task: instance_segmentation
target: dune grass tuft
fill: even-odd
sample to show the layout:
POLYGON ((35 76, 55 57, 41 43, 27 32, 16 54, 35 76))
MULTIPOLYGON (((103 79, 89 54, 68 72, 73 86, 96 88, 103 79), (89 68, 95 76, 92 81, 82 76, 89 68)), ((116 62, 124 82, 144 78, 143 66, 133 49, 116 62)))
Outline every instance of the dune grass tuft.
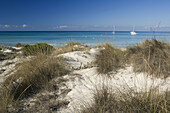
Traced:
POLYGON ((0 51, 6 48, 6 46, 0 45, 0 51))
POLYGON ((18 43, 13 46, 15 47, 23 47, 24 45, 20 43, 18 43))
POLYGON ((96 56, 96 63, 98 66, 98 71, 99 73, 103 73, 105 74, 113 70, 115 70, 122 66, 123 62, 123 55, 124 53, 119 49, 113 47, 113 46, 109 44, 105 44, 101 46, 104 48, 104 49, 100 51, 99 55, 96 56))
POLYGON ((80 113, 168 113, 169 109, 170 111, 168 100, 170 92, 166 92, 162 94, 160 94, 158 90, 150 90, 147 92, 140 92, 138 93, 132 90, 126 93, 114 94, 112 90, 106 87, 101 88, 103 89, 98 89, 95 94, 94 92, 93 98, 94 100, 92 104, 85 105, 81 106, 80 113))
POLYGON ((71 42, 66 45, 56 49, 53 53, 53 55, 57 55, 69 52, 76 51, 80 51, 85 50, 84 44, 83 44, 79 42, 71 42))
POLYGON ((9 90, 6 90, 6 88, 0 88, 0 113, 8 113, 9 111, 8 112, 9 106, 14 104, 14 100, 12 95, 10 94, 9 90))
POLYGON ((128 58, 129 63, 131 63, 133 65, 135 73, 136 72, 144 72, 148 74, 148 75, 152 75, 158 77, 166 77, 170 76, 170 44, 154 39, 152 40, 146 40, 141 44, 134 47, 131 47, 127 49, 127 53, 126 57, 128 58))
POLYGON ((5 89, 10 91, 12 96, 16 99, 23 97, 27 97, 38 92, 40 90, 47 87, 49 82, 52 78, 65 75, 68 71, 65 67, 65 65, 62 58, 55 58, 51 56, 43 55, 39 55, 35 57, 34 57, 29 60, 22 63, 19 68, 14 74, 7 78, 5 82, 4 81, 4 86, 7 88, 5 89), (11 83, 12 83, 12 85, 8 85, 11 83))
POLYGON ((41 53, 42 55, 42 53, 45 54, 50 54, 54 49, 54 47, 50 45, 49 45, 46 43, 37 43, 33 45, 25 45, 22 49, 23 54, 27 56, 29 55, 33 55, 34 56, 41 53))

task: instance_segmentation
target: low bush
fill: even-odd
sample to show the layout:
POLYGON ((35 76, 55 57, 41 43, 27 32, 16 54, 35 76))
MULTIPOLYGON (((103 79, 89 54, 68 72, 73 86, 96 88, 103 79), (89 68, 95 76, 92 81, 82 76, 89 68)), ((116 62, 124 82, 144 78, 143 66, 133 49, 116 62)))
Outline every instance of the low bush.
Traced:
POLYGON ((167 43, 154 39, 152 40, 145 40, 142 44, 136 45, 138 46, 128 48, 126 53, 126 58, 128 58, 128 62, 132 64, 135 72, 144 72, 148 74, 148 75, 152 75, 158 77, 166 77, 170 76, 170 45, 167 43))
POLYGON ((80 45, 84 45, 79 42, 70 42, 66 45, 69 46, 80 45))
POLYGON ((0 50, 2 50, 6 48, 6 46, 0 45, 0 50))
POLYGON ((65 65, 62 58, 55 58, 51 56, 41 55, 37 55, 39 56, 34 57, 29 60, 22 63, 17 71, 12 75, 5 80, 4 85, 7 89, 5 90, 10 90, 11 94, 14 98, 15 100, 22 97, 27 97, 38 92, 38 91, 47 87, 49 82, 52 78, 65 75, 68 71, 65 67, 65 65), (12 83, 12 85, 9 85, 9 83, 12 83))
POLYGON ((46 54, 50 54, 54 49, 54 47, 45 43, 38 43, 34 45, 25 45, 22 49, 23 54, 27 56, 28 55, 36 55, 41 53, 46 54))
POLYGON ((170 92, 166 92, 162 94, 160 94, 158 90, 151 90, 147 92, 142 92, 138 93, 132 90, 126 93, 114 94, 111 89, 110 91, 108 88, 102 88, 101 90, 97 90, 96 94, 95 92, 93 98, 94 98, 94 102, 91 104, 87 104, 82 106, 80 112, 81 113, 168 113, 169 109, 170 110, 168 102, 168 100, 170 92))
POLYGON ((104 47, 104 49, 100 51, 99 55, 96 56, 96 61, 95 61, 98 66, 98 71, 99 73, 103 73, 105 74, 113 70, 115 70, 122 66, 123 64, 123 53, 124 55, 123 51, 122 51, 119 49, 113 47, 113 46, 109 44, 105 44, 101 47, 104 47))
POLYGON ((22 43, 18 43, 13 46, 15 47, 23 47, 25 45, 20 44, 22 43))
POLYGON ((69 52, 76 51, 80 51, 85 50, 84 44, 82 44, 78 42, 72 42, 68 43, 66 46, 62 46, 62 47, 56 49, 53 53, 53 55, 57 55, 69 52))
POLYGON ((8 113, 9 112, 8 109, 9 111, 9 106, 14 104, 13 97, 10 93, 8 89, 7 91, 6 88, 0 88, 0 113, 8 113))

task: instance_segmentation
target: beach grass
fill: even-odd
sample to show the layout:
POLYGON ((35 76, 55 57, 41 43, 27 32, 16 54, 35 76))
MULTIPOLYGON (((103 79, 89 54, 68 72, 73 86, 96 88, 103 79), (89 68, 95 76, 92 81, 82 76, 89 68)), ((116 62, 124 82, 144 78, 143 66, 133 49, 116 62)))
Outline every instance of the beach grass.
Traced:
POLYGON ((170 76, 170 44, 168 43, 163 42, 155 39, 151 40, 145 40, 143 43, 136 46, 127 48, 126 54, 126 58, 127 58, 129 63, 133 65, 134 71, 135 72, 144 72, 150 75, 158 77, 163 77, 165 78, 170 76))
POLYGON ((17 43, 13 46, 16 47, 23 47, 24 45, 20 43, 17 43))
POLYGON ((158 89, 151 89, 147 92, 136 92, 135 90, 129 89, 129 91, 127 92, 121 92, 113 93, 113 90, 109 88, 106 86, 105 86, 100 89, 96 89, 96 90, 93 95, 93 102, 91 103, 87 103, 82 105, 80 109, 80 113, 168 113, 168 112, 170 109, 168 100, 170 97, 170 92, 167 91, 163 93, 160 93, 158 89))
POLYGON ((66 45, 59 48, 55 48, 57 49, 53 52, 53 56, 54 54, 55 56, 61 54, 74 51, 81 51, 85 50, 84 44, 79 42, 69 42, 71 43, 67 43, 66 45))
POLYGON ((27 97, 31 95, 36 93, 42 89, 46 88, 47 87, 50 80, 56 77, 62 76, 68 73, 68 71, 65 67, 65 63, 64 63, 62 58, 58 57, 59 58, 55 58, 51 56, 43 55, 42 54, 35 57, 34 57, 29 60, 22 63, 19 68, 13 75, 8 77, 5 81, 3 85, 8 89, 5 90, 9 91, 14 98, 15 99, 27 97), (13 84, 10 84, 11 83, 13 84))
POLYGON ((49 45, 46 43, 37 43, 33 45, 24 45, 22 49, 22 51, 23 55, 27 56, 31 55, 35 56, 33 55, 44 54, 50 54, 54 49, 54 47, 50 45, 49 45))
POLYGON ((4 88, 0 88, 0 113, 8 113, 9 111, 9 106, 14 105, 15 101, 14 103, 14 98, 13 97, 9 91, 10 90, 6 90, 5 86, 4 88))
MULTIPOLYGON (((18 100, 28 97, 32 96, 40 91, 49 87, 49 81, 54 78, 63 76, 69 72, 66 68, 66 64, 64 62, 62 57, 54 57, 60 54, 75 51, 84 51, 90 49, 79 42, 70 42, 65 46, 55 49, 51 46, 44 43, 40 43, 33 45, 25 45, 22 50, 24 55, 29 56, 33 56, 29 59, 21 63, 17 71, 6 79, 0 91, 0 112, 8 112, 8 107, 11 105, 15 105, 18 100)), ((116 72, 116 70, 123 67, 125 63, 132 64, 134 72, 144 72, 155 77, 161 77, 165 78, 169 77, 170 73, 170 44, 157 40, 153 39, 152 41, 148 40, 136 46, 127 48, 127 50, 123 51, 107 43, 97 47, 98 48, 102 48, 98 55, 96 56, 97 72, 103 74, 109 74, 109 72, 114 71, 116 72)), ((170 110, 169 106, 170 92, 168 91, 160 93, 158 89, 151 89, 148 91, 142 92, 137 92, 131 89, 128 90, 128 92, 118 92, 119 94, 113 92, 112 90, 105 86, 103 86, 102 89, 97 89, 94 93, 93 97, 94 99, 94 103, 82 106, 81 109, 81 113, 110 113, 114 112, 143 113, 147 112, 150 113, 166 113, 170 110)))
POLYGON ((100 46, 103 48, 104 48, 104 49, 100 51, 99 55, 96 56, 96 60, 95 63, 97 64, 98 68, 99 69, 97 69, 99 73, 103 73, 105 74, 111 71, 116 70, 121 67, 123 66, 123 55, 124 55, 123 51, 119 50, 121 49, 116 48, 111 45, 107 43, 104 44, 100 46))

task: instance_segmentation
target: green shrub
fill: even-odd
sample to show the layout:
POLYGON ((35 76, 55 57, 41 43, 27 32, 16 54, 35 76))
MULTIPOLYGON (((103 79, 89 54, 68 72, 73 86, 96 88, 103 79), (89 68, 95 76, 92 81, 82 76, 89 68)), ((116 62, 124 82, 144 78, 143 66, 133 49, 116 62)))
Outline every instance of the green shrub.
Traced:
POLYGON ((98 66, 98 71, 99 73, 103 73, 105 74, 113 70, 115 70, 122 66, 123 64, 123 52, 119 49, 113 47, 113 46, 109 44, 105 44, 101 47, 104 47, 104 49, 100 51, 99 55, 96 56, 96 61, 95 61, 98 66))
POLYGON ((2 50, 6 48, 6 46, 0 45, 0 50, 2 50))
POLYGON ((69 46, 80 45, 84 45, 79 42, 70 42, 66 45, 69 46))
POLYGON ((18 43, 13 46, 18 47, 23 47, 25 45, 20 44, 22 43, 18 43))
POLYGON ((8 113, 9 112, 8 109, 9 111, 9 106, 14 104, 13 98, 10 93, 8 89, 7 91, 6 88, 0 88, 0 113, 8 113))
POLYGON ((65 46, 63 46, 59 48, 56 49, 53 53, 53 55, 57 55, 69 52, 76 51, 81 51, 87 49, 85 48, 84 47, 83 45, 85 45, 78 42, 71 42, 69 43, 65 46), (80 46, 83 46, 83 47, 82 49, 80 46), (74 46, 78 45, 77 46, 77 47, 74 46))
POLYGON ((148 74, 149 75, 151 75, 159 77, 166 77, 170 76, 170 45, 167 43, 153 39, 152 41, 148 40, 146 40, 141 44, 134 47, 132 47, 128 48, 126 54, 126 58, 128 58, 128 62, 132 64, 135 72, 144 72, 148 74))
POLYGON ((169 109, 170 110, 168 102, 168 98, 170 97, 170 92, 166 92, 162 94, 160 94, 158 90, 151 90, 147 92, 140 92, 138 93, 132 90, 128 90, 130 91, 126 93, 114 94, 111 89, 105 87, 100 90, 99 89, 95 92, 93 96, 94 102, 91 104, 82 105, 80 112, 81 113, 168 113, 169 109))
POLYGON ((49 81, 55 77, 57 77, 65 75, 68 71, 65 67, 65 65, 62 58, 55 58, 51 56, 41 55, 37 55, 39 56, 34 57, 29 60, 22 63, 17 71, 12 75, 5 80, 4 85, 4 86, 8 88, 5 90, 10 90, 12 96, 16 99, 23 97, 26 97, 36 93, 40 90, 48 86, 49 81), (14 83, 11 85, 9 85, 9 83, 14 83))
POLYGON ((38 43, 34 45, 25 45, 22 49, 23 54, 26 55, 36 55, 40 53, 46 54, 50 54, 54 49, 54 47, 45 43, 38 43))

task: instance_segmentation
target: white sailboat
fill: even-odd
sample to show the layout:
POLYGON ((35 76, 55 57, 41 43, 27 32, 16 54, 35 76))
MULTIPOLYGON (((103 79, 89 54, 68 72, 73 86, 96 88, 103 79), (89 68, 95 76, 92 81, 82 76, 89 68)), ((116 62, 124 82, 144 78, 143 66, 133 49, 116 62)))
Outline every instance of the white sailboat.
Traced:
POLYGON ((112 28, 114 28, 112 32, 112 34, 115 34, 115 26, 112 28))
POLYGON ((136 35, 136 32, 134 30, 135 27, 133 25, 133 31, 130 32, 131 35, 136 35))

